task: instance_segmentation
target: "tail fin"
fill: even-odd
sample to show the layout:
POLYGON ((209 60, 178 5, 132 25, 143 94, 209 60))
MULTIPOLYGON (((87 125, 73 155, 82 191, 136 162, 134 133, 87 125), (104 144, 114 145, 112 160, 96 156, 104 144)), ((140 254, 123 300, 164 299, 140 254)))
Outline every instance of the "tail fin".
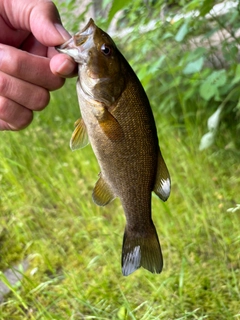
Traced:
POLYGON ((161 273, 163 265, 163 261, 161 249, 156 230, 153 223, 149 231, 144 237, 140 237, 139 233, 135 234, 126 227, 123 240, 122 255, 122 272, 124 276, 127 276, 142 266, 144 268, 148 270, 153 273, 161 273))

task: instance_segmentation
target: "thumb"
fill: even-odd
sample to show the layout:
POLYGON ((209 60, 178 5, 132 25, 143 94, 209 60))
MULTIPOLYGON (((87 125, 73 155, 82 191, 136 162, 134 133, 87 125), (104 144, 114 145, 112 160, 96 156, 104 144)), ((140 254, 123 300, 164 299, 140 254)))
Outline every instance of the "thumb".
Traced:
POLYGON ((48 0, 31 0, 33 1, 25 0, 2 0, 2 3, 0 0, 0 11, 3 15, 4 19, 16 30, 24 30, 32 33, 37 40, 42 44, 46 46, 55 46, 61 44, 70 38, 70 36, 67 31, 63 28, 58 10, 52 1, 48 0))
POLYGON ((29 29, 37 40, 41 43, 46 46, 55 46, 60 44, 64 42, 70 38, 69 34, 62 25, 59 13, 54 3, 50 1, 44 2, 39 2, 32 8, 31 13, 29 19, 29 29))

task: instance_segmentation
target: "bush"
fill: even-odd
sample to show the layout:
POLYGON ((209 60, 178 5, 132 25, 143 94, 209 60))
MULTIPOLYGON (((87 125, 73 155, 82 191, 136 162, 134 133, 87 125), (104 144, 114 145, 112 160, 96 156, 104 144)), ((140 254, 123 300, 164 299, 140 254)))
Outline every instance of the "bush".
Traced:
MULTIPOLYGON (((237 2, 229 1, 222 3, 209 0, 202 1, 198 0, 186 1, 138 1, 124 0, 120 2, 118 0, 112 1, 104 0, 102 4, 102 9, 97 15, 97 24, 106 30, 109 25, 116 21, 113 36, 122 51, 138 75, 151 99, 151 103, 156 112, 169 115, 169 119, 179 123, 191 135, 196 126, 203 132, 207 130, 207 123, 209 132, 203 136, 200 145, 200 150, 208 147, 220 137, 224 147, 229 146, 240 149, 240 126, 239 122, 240 114, 239 92, 240 86, 240 71, 238 47, 239 43, 239 7, 237 2)), ((71 29, 77 29, 75 24, 71 29)), ((76 2, 70 1, 71 5, 76 2)))

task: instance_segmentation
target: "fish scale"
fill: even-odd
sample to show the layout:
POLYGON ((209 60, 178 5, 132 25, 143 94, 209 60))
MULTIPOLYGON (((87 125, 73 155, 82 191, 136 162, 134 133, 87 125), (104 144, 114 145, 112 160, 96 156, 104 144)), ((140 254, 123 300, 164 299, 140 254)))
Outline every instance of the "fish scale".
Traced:
POLYGON ((70 55, 78 64, 77 94, 82 118, 76 122, 70 145, 73 150, 86 146, 88 138, 96 157, 101 171, 93 192, 93 199, 96 204, 102 206, 106 205, 116 197, 120 198, 126 218, 126 225, 123 239, 122 254, 122 272, 126 277, 141 266, 153 273, 160 273, 163 266, 163 261, 161 249, 156 230, 152 220, 151 209, 151 192, 155 192, 161 200, 166 201, 170 193, 170 176, 159 147, 156 127, 152 111, 146 94, 138 78, 109 35, 95 25, 91 18, 85 28, 76 34, 68 41, 57 48, 58 51, 70 55))

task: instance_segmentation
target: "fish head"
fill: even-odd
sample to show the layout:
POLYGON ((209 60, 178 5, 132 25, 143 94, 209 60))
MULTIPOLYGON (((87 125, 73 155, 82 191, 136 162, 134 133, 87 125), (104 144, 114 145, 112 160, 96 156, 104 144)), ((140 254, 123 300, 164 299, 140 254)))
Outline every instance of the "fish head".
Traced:
POLYGON ((80 85, 89 96, 110 106, 119 97, 123 90, 125 85, 124 74, 122 70, 122 55, 118 50, 114 42, 108 34, 95 25, 93 19, 90 19, 84 29, 77 33, 70 39, 60 46, 56 47, 59 52, 67 54, 72 57, 79 66, 79 77, 80 85))
POLYGON ((93 45, 93 35, 96 28, 96 26, 91 18, 88 23, 83 30, 80 31, 67 41, 61 45, 56 47, 56 49, 58 52, 67 54, 73 58, 78 64, 84 64, 88 61, 89 52, 91 49, 93 45))

